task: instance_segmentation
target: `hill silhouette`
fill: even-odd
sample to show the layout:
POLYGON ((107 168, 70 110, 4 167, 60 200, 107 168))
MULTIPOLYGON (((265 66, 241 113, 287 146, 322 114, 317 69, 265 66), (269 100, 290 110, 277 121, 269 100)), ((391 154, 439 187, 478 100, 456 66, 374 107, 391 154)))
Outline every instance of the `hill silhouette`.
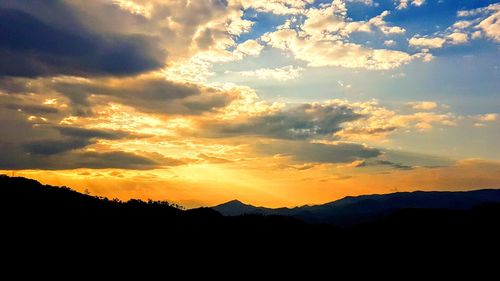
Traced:
MULTIPOLYGON (((255 214, 235 216, 225 216, 211 208, 184 210, 167 202, 131 200, 126 202, 82 194, 68 188, 43 185, 34 180, 16 177, 0 176, 0 211, 2 215, 2 238, 18 252, 22 249, 36 249, 38 253, 57 252, 66 255, 89 251, 100 252, 114 250, 110 253, 114 256, 150 253, 177 253, 177 258, 193 258, 190 250, 231 260, 235 256, 259 256, 261 260, 271 260, 277 255, 283 258, 321 257, 326 253, 345 258, 360 253, 402 255, 436 249, 446 249, 448 254, 459 251, 493 248, 500 233, 500 204, 482 202, 468 208, 441 209, 433 208, 400 208, 388 214, 363 223, 345 225, 341 228, 331 224, 319 223, 310 223, 292 216, 255 214)), ((332 205, 357 204, 373 207, 374 202, 349 197, 332 205)), ((243 206, 240 202, 234 201, 225 206, 243 206)), ((423 200, 426 196, 416 194, 423 200)), ((439 195, 447 196, 452 193, 444 193, 439 195)), ((401 195, 391 196, 398 199, 401 195)))
POLYGON ((213 209, 226 216, 238 216, 247 214, 272 215, 290 216, 299 219, 308 223, 322 223, 331 224, 344 227, 367 223, 383 218, 399 210, 408 209, 433 209, 456 210, 468 210, 479 205, 489 203, 500 203, 500 190, 494 189, 486 189, 482 190, 451 192, 452 191, 442 192, 433 191, 431 192, 418 191, 412 192, 402 192, 387 194, 365 195, 353 197, 349 196, 339 200, 320 205, 310 206, 304 206, 292 208, 274 208, 257 207, 235 200, 219 205, 213 207, 213 209))

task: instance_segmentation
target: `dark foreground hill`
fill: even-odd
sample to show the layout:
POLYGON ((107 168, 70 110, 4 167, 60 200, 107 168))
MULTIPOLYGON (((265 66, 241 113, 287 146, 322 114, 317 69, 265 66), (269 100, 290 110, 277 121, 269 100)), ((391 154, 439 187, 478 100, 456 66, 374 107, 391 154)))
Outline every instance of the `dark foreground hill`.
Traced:
POLYGON ((441 259, 443 255, 461 257, 465 251, 494 251, 500 232, 500 205, 493 203, 480 204, 470 208, 446 209, 422 208, 424 209, 404 208, 366 223, 342 228, 327 224, 310 224, 293 217, 270 215, 248 215, 227 217, 210 208, 183 210, 164 202, 134 200, 126 202, 95 197, 76 192, 68 188, 47 186, 30 179, 0 176, 0 202, 2 250, 14 249, 13 253, 29 257, 25 252, 36 253, 42 260, 46 253, 57 254, 62 257, 91 253, 95 257, 105 259, 132 255, 136 257, 155 255, 189 259, 200 258, 215 261, 222 259, 236 262, 242 259, 249 260, 256 256, 259 262, 276 262, 286 260, 321 259, 326 262, 335 259, 376 259, 389 255, 396 257, 419 253, 434 253, 429 258, 441 259))

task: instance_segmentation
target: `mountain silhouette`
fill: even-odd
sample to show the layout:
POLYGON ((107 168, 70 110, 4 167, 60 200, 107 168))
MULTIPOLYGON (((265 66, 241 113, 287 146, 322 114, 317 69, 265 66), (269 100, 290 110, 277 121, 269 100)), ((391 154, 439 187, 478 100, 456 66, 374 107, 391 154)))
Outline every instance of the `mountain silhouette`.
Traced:
POLYGON ((406 209, 435 209, 458 210, 467 210, 485 203, 500 203, 500 190, 494 189, 485 189, 483 190, 453 192, 426 192, 422 191, 408 192, 401 192, 389 194, 366 195, 353 197, 351 196, 325 204, 312 206, 304 206, 292 208, 274 208, 257 207, 235 200, 219 205, 213 207, 213 209, 226 216, 239 216, 247 214, 289 216, 300 219, 308 223, 324 223, 333 224, 339 226, 350 226, 358 224, 365 223, 382 218, 399 210, 406 209))

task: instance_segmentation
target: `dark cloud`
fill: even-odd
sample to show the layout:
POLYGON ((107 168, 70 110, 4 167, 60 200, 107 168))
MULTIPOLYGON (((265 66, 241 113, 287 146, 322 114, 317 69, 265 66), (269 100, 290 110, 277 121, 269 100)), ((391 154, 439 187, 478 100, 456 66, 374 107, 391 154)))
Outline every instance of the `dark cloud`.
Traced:
POLYGON ((163 161, 158 161, 146 155, 112 151, 95 153, 82 150, 88 146, 96 143, 98 139, 108 139, 113 140, 125 138, 143 137, 121 131, 86 129, 76 127, 45 125, 33 126, 20 111, 3 110, 0 106, 0 131, 2 136, 0 140, 0 169, 50 169, 103 168, 150 169, 177 164, 173 159, 168 160, 155 157, 163 161))
POLYGON ((395 163, 390 161, 384 160, 376 160, 374 161, 364 161, 360 163, 355 166, 357 168, 367 167, 370 166, 385 166, 400 170, 411 170, 415 168, 412 166, 406 165, 399 163, 395 163))
POLYGON ((322 144, 318 143, 312 143, 300 141, 279 141, 281 142, 272 143, 258 144, 256 147, 257 151, 265 154, 272 155, 280 154, 289 155, 296 161, 303 162, 330 163, 349 163, 354 161, 378 157, 382 154, 381 151, 375 148, 371 148, 360 144, 350 143, 322 144))
POLYGON ((81 117, 93 116, 93 108, 97 105, 107 104, 111 102, 130 106, 142 112, 162 114, 198 115, 225 107, 235 100, 241 98, 241 93, 237 90, 223 90, 191 83, 176 82, 168 80, 164 77, 148 74, 130 77, 105 77, 86 79, 71 77, 43 78, 32 79, 15 77, 6 77, 0 78, 0 90, 7 95, 0 95, 0 106, 16 109, 25 106, 27 110, 36 111, 54 112, 58 109, 33 105, 33 98, 37 102, 43 101, 48 98, 57 98, 60 104, 64 103, 67 107, 59 108, 61 114, 71 115, 81 117))
POLYGON ((22 146, 26 152, 31 154, 48 155, 57 154, 86 147, 95 143, 97 139, 118 140, 116 139, 134 138, 143 137, 137 135, 122 131, 105 130, 95 129, 88 129, 76 127, 61 126, 52 127, 57 130, 61 135, 60 137, 54 136, 49 139, 44 139, 32 141, 23 144, 22 146))
POLYGON ((71 102, 73 106, 86 113, 91 112, 91 105, 89 101, 90 95, 95 95, 103 97, 109 101, 113 101, 128 105, 144 112, 167 114, 179 114, 196 115, 211 111, 226 106, 238 96, 229 92, 223 91, 208 87, 202 87, 198 85, 186 83, 180 83, 167 80, 163 77, 133 77, 135 78, 107 79, 95 80, 91 82, 67 81, 53 84, 54 90, 67 97, 71 102))
POLYGON ((25 78, 2 77, 1 78, 1 74, 0 77, 0 91, 11 94, 22 94, 27 92, 28 91, 27 82, 30 80, 25 78))
POLYGON ((77 127, 55 127, 62 135, 71 137, 87 139, 93 138, 100 139, 105 139, 112 140, 128 138, 133 137, 139 137, 139 136, 131 134, 127 132, 121 131, 106 130, 94 129, 88 129, 77 127))
POLYGON ((383 151, 384 154, 384 158, 393 163, 403 163, 406 165, 413 167, 426 167, 430 168, 435 167, 443 167, 450 166, 455 164, 455 160, 446 157, 433 155, 422 153, 417 153, 405 151, 390 150, 388 149, 383 151))
POLYGON ((362 117, 360 114, 354 113, 352 109, 346 106, 333 104, 303 104, 291 107, 281 111, 266 115, 250 118, 242 122, 237 123, 219 124, 210 127, 208 134, 212 136, 232 136, 251 135, 282 139, 305 139, 330 137, 341 129, 340 125, 345 122, 356 120, 362 117))
MULTIPOLYGON (((131 169, 151 169, 160 167, 159 163, 145 157, 129 153, 123 152, 105 152, 101 153, 93 152, 85 152, 83 153, 75 154, 75 160, 73 163, 73 167, 81 168, 81 167, 97 169, 108 168, 131 169)), ((65 167, 66 169, 69 167, 65 167)))
POLYGON ((34 115, 47 114, 54 114, 60 112, 57 108, 39 105, 23 104, 3 104, 5 105, 0 105, 1 106, 8 109, 15 110, 19 110, 26 113, 34 115))
POLYGON ((375 164, 379 165, 388 166, 396 169, 403 170, 410 170, 414 169, 414 167, 406 165, 399 163, 395 163, 390 161, 384 160, 379 160, 375 162, 377 163, 375 164))
POLYGON ((70 138, 72 139, 52 140, 41 140, 29 142, 22 145, 24 149, 27 153, 41 155, 50 155, 57 154, 65 152, 72 150, 79 149, 83 148, 94 143, 91 139, 86 139, 70 138))
POLYGON ((2 134, 0 141, 0 169, 16 170, 21 169, 46 169, 51 170, 85 168, 91 168, 152 169, 160 167, 184 164, 183 162, 158 155, 148 155, 144 153, 136 154, 116 151, 98 152, 83 151, 84 148, 95 143, 99 139, 112 139, 137 137, 135 135, 120 131, 95 130, 72 127, 56 127, 48 125, 34 127, 24 119, 17 119, 17 111, 13 114, 5 115, 0 109, 0 130, 2 134), (6 119, 8 115, 12 120, 6 119))
POLYGON ((111 168, 124 169, 152 169, 161 167, 162 165, 146 157, 130 153, 113 151, 111 152, 87 152, 71 151, 52 155, 30 154, 26 153, 14 144, 4 143, 0 142, 0 147, 4 153, 0 159, 0 169, 12 170, 31 169, 58 170, 84 168, 99 169, 111 168))
POLYGON ((70 8, 61 3, 56 6, 55 1, 39 1, 35 6, 41 6, 45 3, 55 9, 50 19, 44 18, 42 12, 46 11, 48 7, 41 7, 37 10, 33 9, 12 9, 16 8, 26 8, 25 1, 16 6, 11 0, 0 4, 0 46, 0 76, 8 76, 31 77, 61 75, 93 76, 106 75, 129 75, 159 68, 164 62, 165 54, 159 47, 155 38, 144 35, 101 34, 88 30, 76 21, 76 15, 72 21, 66 19, 72 12, 70 8))

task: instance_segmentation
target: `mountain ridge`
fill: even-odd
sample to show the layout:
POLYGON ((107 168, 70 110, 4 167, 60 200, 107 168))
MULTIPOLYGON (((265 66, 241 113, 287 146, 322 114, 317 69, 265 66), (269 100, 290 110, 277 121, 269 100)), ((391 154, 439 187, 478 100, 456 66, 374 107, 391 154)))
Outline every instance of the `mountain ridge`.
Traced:
POLYGON ((278 215, 289 216, 300 219, 309 223, 325 223, 345 226, 355 224, 366 222, 383 217, 398 210, 411 208, 416 209, 437 209, 460 210, 467 210, 484 203, 500 203, 500 189, 484 189, 465 191, 422 191, 400 192, 384 194, 378 194, 354 196, 347 196, 341 199, 318 205, 305 205, 292 208, 273 208, 259 207, 244 203, 238 200, 234 200, 218 205, 212 207, 213 209, 226 216, 235 216, 252 214, 263 215, 278 215))

